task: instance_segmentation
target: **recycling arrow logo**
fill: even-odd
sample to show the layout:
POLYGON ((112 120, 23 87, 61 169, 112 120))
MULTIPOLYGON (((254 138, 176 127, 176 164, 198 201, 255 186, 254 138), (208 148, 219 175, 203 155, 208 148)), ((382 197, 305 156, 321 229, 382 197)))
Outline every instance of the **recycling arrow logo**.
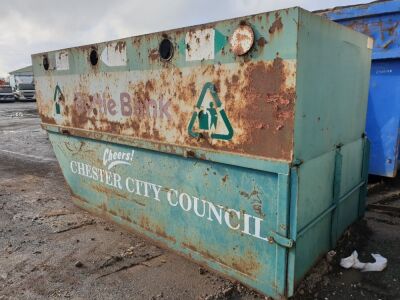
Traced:
POLYGON ((55 104, 55 113, 56 115, 60 115, 61 113, 60 101, 62 101, 64 100, 64 96, 59 85, 58 86, 58 82, 55 88, 53 100, 55 104))
POLYGON ((208 81, 204 86, 202 90, 188 127, 189 135, 195 138, 198 138, 202 132, 207 132, 212 139, 229 140, 233 138, 233 129, 228 118, 216 91, 214 84, 208 81))

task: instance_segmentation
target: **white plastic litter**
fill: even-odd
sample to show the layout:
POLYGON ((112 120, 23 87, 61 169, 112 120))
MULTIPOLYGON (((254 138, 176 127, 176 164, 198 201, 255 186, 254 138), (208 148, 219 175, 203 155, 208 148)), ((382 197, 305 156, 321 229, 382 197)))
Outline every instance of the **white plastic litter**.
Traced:
POLYGON ((340 265, 344 268, 348 269, 351 268, 358 269, 362 271, 362 272, 373 271, 381 271, 386 268, 387 264, 387 259, 382 256, 379 254, 371 254, 375 260, 375 262, 373 263, 364 263, 359 261, 357 251, 353 251, 353 253, 348 257, 341 259, 340 265))
POLYGON ((348 257, 341 259, 340 265, 344 268, 348 269, 353 267, 354 268, 358 269, 360 268, 362 269, 364 267, 360 261, 358 259, 358 255, 357 251, 353 251, 353 253, 348 257))
POLYGON ((387 259, 379 254, 370 254, 374 257, 375 261, 374 263, 366 263, 363 269, 362 268, 362 272, 373 271, 381 271, 386 268, 387 264, 387 259))

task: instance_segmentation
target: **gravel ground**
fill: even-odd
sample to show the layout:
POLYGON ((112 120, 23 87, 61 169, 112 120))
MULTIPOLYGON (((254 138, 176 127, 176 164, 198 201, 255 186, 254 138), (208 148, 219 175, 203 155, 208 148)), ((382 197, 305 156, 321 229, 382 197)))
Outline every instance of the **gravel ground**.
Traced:
MULTIPOLYGON (((39 125, 35 103, 0 103, 0 299, 202 299, 266 299, 262 295, 204 269, 182 257, 156 246, 139 236, 80 210, 71 203, 69 190, 65 183, 46 135, 39 125)), ((400 299, 400 215, 399 211, 400 183, 398 179, 374 179, 374 183, 369 186, 369 207, 364 219, 356 223, 345 233, 336 250, 336 255, 330 263, 325 258, 319 262, 300 285, 294 299, 400 299), (364 273, 354 270, 344 270, 339 265, 340 258, 350 255, 356 248, 362 261, 371 261, 370 253, 379 253, 388 258, 388 268, 382 272, 364 273)))

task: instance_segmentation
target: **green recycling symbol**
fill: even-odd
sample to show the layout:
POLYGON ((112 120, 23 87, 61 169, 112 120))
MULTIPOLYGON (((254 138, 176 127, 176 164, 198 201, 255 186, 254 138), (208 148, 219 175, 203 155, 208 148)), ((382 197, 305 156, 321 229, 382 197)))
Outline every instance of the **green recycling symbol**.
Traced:
POLYGON ((230 140, 233 136, 233 129, 228 118, 216 91, 214 83, 208 82, 204 85, 202 90, 191 119, 188 127, 188 131, 191 136, 195 138, 199 137, 201 132, 211 132, 210 137, 213 139, 230 140), (204 107, 203 103, 208 90, 212 97, 213 102, 209 100, 208 107, 204 107), (224 133, 218 133, 219 129, 223 127, 219 121, 218 123, 219 116, 220 116, 226 129, 224 133), (194 130, 194 127, 198 120, 198 131, 194 130))
POLYGON ((59 101, 63 99, 63 97, 64 97, 62 92, 61 89, 58 84, 57 84, 55 88, 54 97, 53 99, 55 103, 55 111, 57 115, 60 115, 61 113, 61 109, 59 101))

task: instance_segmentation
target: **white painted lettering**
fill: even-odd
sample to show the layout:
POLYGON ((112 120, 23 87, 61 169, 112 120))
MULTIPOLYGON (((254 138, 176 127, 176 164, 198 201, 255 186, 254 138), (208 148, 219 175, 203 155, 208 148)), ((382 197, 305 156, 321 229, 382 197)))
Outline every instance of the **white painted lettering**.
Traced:
POLYGON ((113 173, 113 176, 114 182, 113 186, 121 190, 122 190, 121 179, 122 179, 120 175, 116 173, 113 173))
POLYGON ((93 174, 92 178, 96 181, 98 181, 98 168, 94 167, 92 167, 92 176, 93 174))
POLYGON ((211 217, 211 212, 217 220, 219 224, 222 224, 222 211, 223 207, 219 205, 217 205, 219 209, 219 211, 217 211, 217 210, 213 203, 209 202, 207 202, 209 206, 209 214, 207 219, 210 221, 214 221, 213 220, 211 217))
POLYGON ((78 163, 78 174, 80 175, 84 175, 84 164, 79 162, 78 163))
POLYGON ((130 185, 130 181, 133 186, 135 181, 133 178, 129 177, 127 178, 126 179, 126 189, 129 191, 127 192, 134 193, 135 191, 133 187, 131 189, 130 185))
POLYGON ((151 186, 154 192, 154 199, 158 201, 160 201, 159 194, 162 187, 162 186, 154 184, 151 184, 151 186))
POLYGON ((249 229, 250 231, 250 220, 251 216, 245 213, 244 214, 244 227, 242 231, 244 233, 248 235, 251 235, 249 229))
POLYGON ((255 231, 253 232, 255 232, 254 236, 257 238, 268 241, 268 239, 266 236, 265 238, 261 237, 261 225, 262 219, 261 219, 257 217, 253 216, 253 217, 255 220, 255 227, 254 225, 255 231))
POLYGON ((198 204, 199 198, 193 196, 194 202, 194 211, 196 215, 203 218, 205 215, 205 206, 206 202, 205 200, 201 200, 203 204, 202 206, 203 206, 202 210, 202 214, 199 213, 198 208, 198 204))
POLYGON ((176 206, 178 205, 178 201, 177 201, 174 203, 173 203, 171 198, 172 194, 171 195, 172 191, 177 197, 178 195, 178 191, 174 189, 169 189, 167 193, 167 199, 170 205, 172 206, 176 206))
POLYGON ((70 167, 73 174, 76 174, 77 173, 77 169, 76 168, 77 162, 75 161, 71 161, 70 163, 70 167))
POLYGON ((111 182, 111 177, 112 173, 107 171, 105 171, 105 179, 106 177, 105 183, 108 185, 112 186, 113 184, 112 180, 111 182))
POLYGON ((238 211, 234 209, 227 209, 225 212, 225 217, 224 217, 226 225, 230 228, 234 230, 238 230, 240 227, 239 220, 240 222, 240 215, 239 211, 238 211), (232 226, 231 221, 231 215, 236 215, 237 221, 238 224, 236 226, 232 226))
POLYGON ((110 171, 112 167, 118 164, 126 164, 130 165, 130 161, 133 160, 134 151, 129 152, 125 151, 113 151, 106 147, 103 154, 103 163, 106 168, 101 168, 85 163, 77 161, 70 161, 70 169, 74 176, 79 176, 86 177, 130 194, 134 194, 127 198, 128 201, 130 197, 142 196, 147 198, 151 198, 158 202, 168 203, 174 209, 194 213, 193 216, 204 218, 208 221, 217 221, 213 223, 218 225, 223 225, 230 230, 239 230, 243 233, 259 240, 268 241, 263 223, 263 219, 253 216, 241 211, 214 203, 200 198, 185 192, 181 192, 176 189, 170 188, 164 188, 160 185, 150 182, 130 177, 124 177, 116 171, 110 171))
POLYGON ((192 204, 191 199, 189 195, 185 193, 181 193, 179 196, 179 203, 181 207, 184 211, 190 211, 192 204))

